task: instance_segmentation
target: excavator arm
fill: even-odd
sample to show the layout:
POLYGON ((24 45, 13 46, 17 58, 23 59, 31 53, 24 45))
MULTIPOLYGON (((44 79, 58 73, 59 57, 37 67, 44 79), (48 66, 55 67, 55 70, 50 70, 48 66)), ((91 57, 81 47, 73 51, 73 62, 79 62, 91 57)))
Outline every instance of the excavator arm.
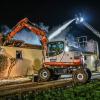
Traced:
POLYGON ((45 49, 47 50, 47 41, 48 41, 46 36, 46 32, 41 29, 29 21, 28 18, 25 18, 23 19, 16 24, 16 26, 14 26, 12 30, 7 36, 7 38, 3 45, 4 45, 9 41, 15 36, 18 31, 19 33, 22 29, 26 28, 30 30, 37 35, 40 39, 40 41, 41 41, 44 48, 45 49))

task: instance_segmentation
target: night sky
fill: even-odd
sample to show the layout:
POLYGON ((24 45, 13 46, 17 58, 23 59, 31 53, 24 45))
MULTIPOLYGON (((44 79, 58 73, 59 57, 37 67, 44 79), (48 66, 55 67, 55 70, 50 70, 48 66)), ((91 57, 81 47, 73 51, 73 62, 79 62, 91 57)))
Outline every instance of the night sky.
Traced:
POLYGON ((12 2, 9 0, 2 0, 4 1, 0 3, 0 25, 6 24, 7 25, 11 27, 12 27, 21 19, 25 17, 27 17, 33 22, 43 22, 48 25, 52 26, 56 26, 63 23, 64 22, 74 17, 74 15, 80 13, 84 14, 85 17, 87 21, 93 25, 96 29, 100 31, 100 13, 100 5, 99 0, 25 0, 22 2, 17 0, 13 0, 12 2))
MULTIPOLYGON (((41 22, 45 23, 45 24, 50 26, 51 29, 56 26, 61 25, 65 22, 73 18, 74 18, 75 14, 83 13, 81 14, 83 14, 86 21, 96 29, 99 31, 100 31, 100 5, 99 0, 24 0, 23 2, 16 0, 17 1, 13 0, 12 2, 8 0, 2 0, 4 1, 0 3, 0 25, 7 25, 11 28, 19 21, 23 18, 28 17, 32 23, 33 22, 37 23, 41 22)), ((98 40, 99 41, 100 39, 95 36, 96 35, 90 34, 88 35, 98 40)), ((85 28, 84 33, 86 32, 86 34, 90 33, 90 31, 88 32, 85 28)))

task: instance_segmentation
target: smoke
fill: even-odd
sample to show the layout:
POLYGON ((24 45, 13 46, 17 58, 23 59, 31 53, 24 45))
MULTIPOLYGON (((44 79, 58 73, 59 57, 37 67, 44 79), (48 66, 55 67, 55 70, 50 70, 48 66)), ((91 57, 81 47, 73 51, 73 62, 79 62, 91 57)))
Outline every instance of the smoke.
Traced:
MULTIPOLYGON (((27 43, 37 45, 41 45, 39 37, 37 35, 26 28, 22 30, 15 35, 14 39, 18 40, 22 40, 26 42, 24 43, 27 43)), ((43 30, 47 32, 48 32, 49 28, 50 27, 43 24, 45 23, 40 22, 37 26, 39 27, 43 30)))
POLYGON ((73 19, 69 21, 68 22, 61 26, 55 31, 52 33, 51 34, 48 38, 50 42, 50 40, 51 40, 58 35, 70 25, 75 19, 73 19))
POLYGON ((46 31, 47 34, 49 31, 49 26, 46 25, 42 22, 41 21, 38 25, 41 29, 46 31))
POLYGON ((28 29, 24 29, 22 30, 15 35, 13 39, 18 40, 22 40, 26 43, 37 45, 41 45, 40 41, 38 36, 29 30, 28 29))
POLYGON ((76 19, 73 19, 69 21, 61 26, 57 27, 55 27, 51 30, 52 31, 48 33, 53 33, 49 35, 49 41, 56 41, 57 39, 57 41, 61 40, 62 42, 62 40, 67 42, 68 46, 72 46, 73 47, 78 48, 78 44, 76 38, 74 37, 72 31, 71 33, 72 26, 68 26, 76 19))
MULTIPOLYGON (((69 32, 71 28, 72 27, 69 27, 67 28, 61 32, 62 33, 58 35, 50 40, 48 41, 54 41, 61 40, 65 40, 66 38, 66 34, 69 34, 69 32)), ((53 31, 58 28, 56 27, 55 27, 48 33, 52 33, 52 31, 53 31)), ((49 36, 48 35, 48 37, 49 37, 49 36)))
MULTIPOLYGON (((82 51, 83 49, 83 51, 85 50, 80 47, 79 46, 78 42, 76 37, 74 36, 75 32, 72 32, 73 28, 73 25, 72 27, 73 23, 71 26, 68 26, 76 19, 73 19, 71 20, 59 27, 58 28, 56 27, 51 30, 52 31, 48 33, 53 33, 49 35, 49 41, 57 41, 55 40, 60 41, 60 40, 63 41, 61 40, 66 41, 67 45, 68 46, 71 48, 69 50, 75 50, 82 51)), ((68 48, 67 49, 68 52, 68 48)))
MULTIPOLYGON (((49 32, 49 26, 44 25, 44 23, 42 23, 42 22, 37 25, 42 29, 46 31, 47 35, 49 34, 47 33, 52 33, 49 37, 49 39, 54 40, 66 40, 69 46, 77 47, 77 42, 76 44, 75 38, 70 31, 71 29, 71 27, 67 27, 74 21, 74 19, 69 21, 68 22, 61 26, 59 28, 55 27, 50 31, 52 32, 49 32)), ((26 28, 22 30, 16 34, 13 38, 13 39, 18 40, 22 40, 26 43, 37 45, 41 45, 39 37, 37 35, 26 28)), ((7 26, 5 25, 1 27, 2 31, 3 34, 6 35, 12 30, 7 26)))
POLYGON ((1 34, 2 32, 4 36, 5 35, 8 34, 11 30, 7 25, 3 25, 2 27, 1 25, 1 34))
MULTIPOLYGON (((39 37, 37 35, 26 28, 24 28, 24 29, 17 33, 13 38, 13 39, 18 40, 23 40, 25 43, 37 45, 41 45, 39 37)), ((12 31, 7 25, 3 25, 2 27, 1 25, 1 32, 5 35, 6 35, 10 32, 12 31)), ((45 31, 48 32, 49 28, 49 26, 43 25, 45 24, 41 22, 41 23, 38 24, 40 25, 36 25, 45 31)))
POLYGON ((70 33, 66 35, 66 38, 68 45, 76 48, 79 48, 78 43, 76 39, 72 34, 73 33, 70 33))

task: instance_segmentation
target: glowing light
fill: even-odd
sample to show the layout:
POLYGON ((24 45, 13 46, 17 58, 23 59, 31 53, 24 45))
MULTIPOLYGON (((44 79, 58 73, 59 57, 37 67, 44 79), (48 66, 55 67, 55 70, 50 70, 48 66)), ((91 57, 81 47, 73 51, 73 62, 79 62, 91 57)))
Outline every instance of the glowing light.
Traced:
POLYGON ((94 62, 94 58, 95 57, 91 56, 91 62, 94 62))
POLYGON ((78 16, 80 17, 76 16, 76 24, 82 23, 84 20, 84 18, 80 16, 78 16))
POLYGON ((84 18, 82 17, 80 17, 80 22, 83 22, 84 20, 84 18))
POLYGON ((66 52, 70 51, 69 50, 69 47, 67 45, 64 50, 66 52))

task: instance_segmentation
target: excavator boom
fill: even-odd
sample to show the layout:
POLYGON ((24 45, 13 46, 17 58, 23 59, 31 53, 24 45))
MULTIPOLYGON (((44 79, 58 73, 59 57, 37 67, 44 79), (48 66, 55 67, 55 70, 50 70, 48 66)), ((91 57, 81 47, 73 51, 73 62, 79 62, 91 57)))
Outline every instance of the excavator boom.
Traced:
POLYGON ((29 29, 30 30, 37 35, 38 35, 41 41, 44 48, 47 49, 47 41, 48 41, 46 36, 46 32, 41 29, 29 21, 28 18, 26 18, 22 19, 22 20, 18 22, 19 23, 15 25, 12 30, 8 35, 6 41, 5 40, 4 45, 13 38, 16 34, 18 32, 25 28, 29 29))

